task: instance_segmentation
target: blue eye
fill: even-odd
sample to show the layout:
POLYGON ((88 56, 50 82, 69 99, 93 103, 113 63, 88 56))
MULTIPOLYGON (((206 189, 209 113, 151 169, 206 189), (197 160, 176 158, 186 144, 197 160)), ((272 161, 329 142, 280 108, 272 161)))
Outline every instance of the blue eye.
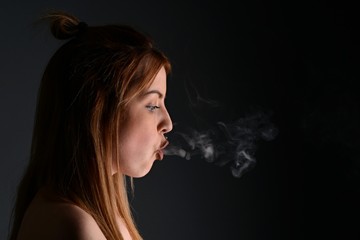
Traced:
POLYGON ((161 108, 159 106, 151 105, 145 107, 147 108, 147 109, 152 112, 155 111, 155 110, 161 108))

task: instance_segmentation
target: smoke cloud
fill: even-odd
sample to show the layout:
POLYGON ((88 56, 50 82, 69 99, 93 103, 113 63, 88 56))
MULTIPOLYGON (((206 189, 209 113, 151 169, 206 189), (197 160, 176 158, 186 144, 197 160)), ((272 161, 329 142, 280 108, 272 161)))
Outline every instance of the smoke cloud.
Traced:
POLYGON ((207 129, 199 130, 189 127, 182 129, 177 125, 178 129, 168 134, 170 144, 164 151, 165 155, 172 155, 189 160, 199 158, 203 159, 208 162, 221 166, 228 166, 233 176, 239 178, 254 167, 256 163, 255 154, 259 141, 271 141, 277 136, 278 130, 271 121, 271 115, 260 111, 246 115, 232 122, 228 122, 218 121, 207 129))

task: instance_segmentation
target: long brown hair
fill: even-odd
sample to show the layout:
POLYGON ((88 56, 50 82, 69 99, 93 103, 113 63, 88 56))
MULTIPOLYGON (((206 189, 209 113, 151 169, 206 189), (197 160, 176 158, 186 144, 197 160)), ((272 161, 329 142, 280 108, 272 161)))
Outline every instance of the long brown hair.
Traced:
POLYGON ((19 185, 13 215, 12 229, 10 235, 10 240, 15 240, 25 213, 30 203, 40 188, 46 186, 51 188, 61 198, 71 202, 85 210, 94 218, 107 239, 123 239, 117 225, 116 218, 118 214, 123 218, 133 239, 142 239, 133 220, 127 194, 126 177, 120 171, 116 174, 112 174, 111 163, 118 158, 118 134, 121 129, 121 121, 126 115, 127 104, 150 85, 160 68, 164 66, 167 73, 171 70, 170 62, 164 54, 155 48, 151 38, 129 26, 123 25, 88 26, 73 15, 62 12, 51 12, 44 18, 50 21, 52 34, 58 39, 68 40, 55 53, 46 67, 39 89, 31 150, 30 162, 19 185))

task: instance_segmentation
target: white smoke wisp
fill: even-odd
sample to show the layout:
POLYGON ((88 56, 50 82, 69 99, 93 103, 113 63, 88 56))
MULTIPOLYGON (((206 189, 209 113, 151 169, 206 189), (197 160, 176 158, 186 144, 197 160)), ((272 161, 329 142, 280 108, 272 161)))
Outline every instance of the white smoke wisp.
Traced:
POLYGON ((175 131, 169 134, 170 145, 164 151, 165 155, 171 155, 180 157, 189 160, 195 158, 200 158, 205 159, 208 163, 213 163, 219 166, 229 166, 233 176, 239 178, 254 167, 256 163, 255 153, 259 140, 269 141, 274 139, 278 133, 278 129, 270 122, 270 116, 262 112, 258 112, 229 123, 218 121, 211 129, 201 130, 189 129, 182 131, 175 131))

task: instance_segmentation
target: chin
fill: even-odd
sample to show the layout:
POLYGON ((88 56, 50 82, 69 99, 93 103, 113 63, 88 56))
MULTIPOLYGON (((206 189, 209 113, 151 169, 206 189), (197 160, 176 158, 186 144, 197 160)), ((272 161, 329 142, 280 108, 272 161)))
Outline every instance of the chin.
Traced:
POLYGON ((129 175, 127 175, 133 178, 141 178, 146 176, 150 171, 149 169, 148 171, 144 171, 140 173, 129 175))
POLYGON ((149 164, 140 171, 141 170, 131 173, 133 174, 126 174, 129 176, 135 178, 141 178, 147 175, 150 171, 152 167, 153 163, 153 162, 152 160, 151 164, 149 164))

